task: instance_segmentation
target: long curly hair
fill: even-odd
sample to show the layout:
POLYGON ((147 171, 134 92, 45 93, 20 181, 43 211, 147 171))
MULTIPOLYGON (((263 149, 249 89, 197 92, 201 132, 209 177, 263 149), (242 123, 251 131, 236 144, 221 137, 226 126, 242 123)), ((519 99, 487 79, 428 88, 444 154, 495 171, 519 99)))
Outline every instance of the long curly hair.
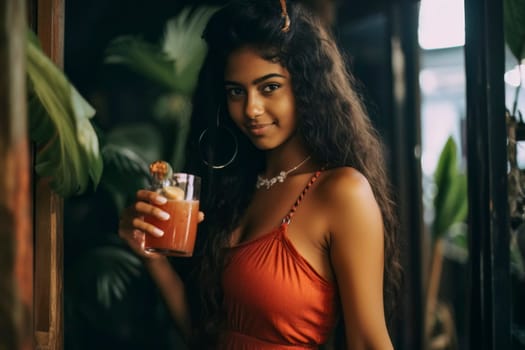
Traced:
MULTIPOLYGON (((192 169, 203 173, 205 197, 200 202, 207 216, 198 235, 205 237, 199 276, 202 293, 201 305, 202 310, 200 339, 209 339, 212 344, 221 323, 221 275, 225 260, 225 248, 229 243, 231 233, 238 223, 253 194, 257 173, 264 169, 264 154, 253 146, 249 140, 234 125, 225 107, 225 94, 223 85, 225 64, 230 53, 239 48, 248 46, 257 50, 263 58, 279 62, 290 72, 296 101, 296 112, 300 116, 298 130, 310 148, 313 157, 331 168, 349 166, 361 172, 368 180, 381 210, 384 223, 384 298, 387 317, 397 297, 401 275, 397 237, 397 223, 380 140, 368 117, 360 97, 356 91, 354 79, 347 69, 343 58, 331 34, 311 12, 298 2, 288 2, 288 12, 291 22, 289 32, 282 31, 284 20, 278 0, 234 0, 225 5, 212 16, 202 36, 208 45, 208 53, 200 73, 198 86, 195 94, 189 148, 192 169), (239 153, 232 164, 222 170, 210 170, 198 162, 199 147, 197 141, 203 129, 209 127, 211 131, 216 121, 218 108, 220 125, 229 128, 238 140, 239 153)), ((208 149, 208 157, 221 151, 220 144, 227 143, 232 140, 222 140, 208 149)))

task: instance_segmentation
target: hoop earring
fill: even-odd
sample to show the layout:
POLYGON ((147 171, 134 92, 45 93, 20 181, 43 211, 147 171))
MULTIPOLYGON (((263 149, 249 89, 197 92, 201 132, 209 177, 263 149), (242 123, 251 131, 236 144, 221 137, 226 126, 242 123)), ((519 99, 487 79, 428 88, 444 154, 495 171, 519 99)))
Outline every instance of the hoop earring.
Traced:
MULTIPOLYGON (((226 167, 232 163, 235 159, 238 153, 238 143, 237 138, 233 132, 228 128, 224 126, 220 125, 220 105, 217 110, 216 123, 216 129, 212 132, 209 127, 204 129, 199 136, 198 143, 202 161, 205 165, 213 169, 222 169, 226 167), (226 136, 233 139, 233 151, 230 157, 225 158, 225 161, 218 163, 219 164, 214 163, 215 158, 215 152, 212 151, 211 158, 210 155, 211 147, 205 148, 202 143, 218 141, 221 138, 218 136, 226 136)), ((218 147, 213 147, 215 151, 218 147)))

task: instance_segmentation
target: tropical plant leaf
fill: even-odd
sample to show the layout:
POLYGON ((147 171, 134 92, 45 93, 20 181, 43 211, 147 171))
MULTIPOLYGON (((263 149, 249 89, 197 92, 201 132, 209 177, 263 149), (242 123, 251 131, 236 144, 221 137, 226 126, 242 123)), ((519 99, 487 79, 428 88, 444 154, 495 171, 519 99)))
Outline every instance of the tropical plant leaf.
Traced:
MULTIPOLYGON (((446 199, 447 193, 446 189, 450 187, 451 178, 454 180, 457 160, 456 153, 456 146, 453 139, 449 136, 441 152, 436 169, 434 173, 434 182, 436 185, 437 190, 434 199, 435 218, 433 226, 434 227, 441 225, 435 220, 442 216, 440 213, 446 199)), ((437 235, 436 231, 433 227, 433 235, 437 235)))
POLYGON ((468 227, 465 222, 458 222, 450 227, 446 235, 443 253, 446 258, 450 260, 455 261, 462 264, 467 262, 469 253, 468 250, 468 244, 467 235, 468 227))
POLYGON ((217 8, 215 7, 202 6, 195 9, 185 8, 178 15, 167 22, 160 46, 149 43, 139 37, 129 36, 119 37, 112 41, 106 50, 105 62, 112 64, 123 64, 135 72, 171 90, 187 95, 192 93, 196 85, 198 73, 203 62, 206 52, 206 46, 201 37, 205 26, 209 18, 217 8))
POLYGON ((182 169, 185 162, 185 148, 190 126, 190 122, 192 106, 190 100, 187 96, 177 93, 174 93, 160 97, 155 106, 154 113, 157 118, 164 122, 169 122, 169 126, 173 131, 171 150, 169 157, 169 162, 175 171, 179 171, 182 169))
POLYGON ((162 144, 161 135, 153 125, 142 123, 120 126, 115 128, 106 136, 105 143, 102 149, 105 170, 102 178, 101 183, 111 194, 117 209, 119 213, 129 201, 134 198, 135 194, 138 189, 149 187, 149 171, 148 167, 151 162, 162 158, 162 144))
POLYGON ((105 170, 101 180, 101 184, 111 195, 117 211, 119 213, 123 210, 126 205, 134 196, 138 189, 149 187, 149 177, 148 164, 144 159, 128 148, 116 145, 110 144, 103 147, 102 152, 105 164, 105 170))
MULTIPOLYGON (((183 9, 179 15, 167 22, 162 43, 163 50, 175 63, 177 91, 180 95, 191 95, 195 88, 197 81, 199 72, 205 57, 207 50, 205 43, 202 39, 202 32, 211 15, 217 10, 217 7, 206 7, 204 6, 193 9, 187 7, 183 9)), ((180 108, 173 119, 175 123, 174 145, 173 145, 170 162, 175 170, 182 169, 185 159, 184 151, 189 130, 189 121, 191 113, 191 108, 180 108)), ((172 102, 177 102, 182 96, 177 99, 171 99, 172 102)), ((173 106, 181 106, 180 102, 173 106)))
POLYGON ((192 106, 191 99, 187 96, 176 92, 174 93, 170 93, 160 96, 155 103, 153 109, 153 113, 156 118, 157 119, 162 122, 170 122, 174 121, 179 122, 179 118, 185 121, 188 120, 192 110, 192 106))
POLYGON ((518 61, 525 59, 525 0, 504 0, 504 25, 505 39, 511 51, 518 61))
POLYGON ((166 54, 162 52, 160 47, 147 42, 140 38, 131 36, 123 36, 115 38, 108 46, 105 53, 105 63, 112 64, 121 64, 127 67, 133 71, 153 81, 170 90, 176 89, 175 72, 174 64, 166 54))
POLYGON ((434 201, 435 218, 432 227, 432 235, 434 240, 441 238, 453 224, 464 221, 468 213, 467 184, 466 175, 459 172, 457 162, 457 147, 452 137, 449 137, 441 153, 436 170, 434 175, 434 179, 437 189, 434 201))
POLYGON ((435 208, 436 214, 434 221, 433 228, 434 237, 437 238, 442 237, 453 224, 464 221, 466 218, 468 213, 467 194, 467 177, 463 174, 458 174, 453 178, 446 182, 448 188, 445 189, 441 188, 438 190, 442 191, 444 199, 439 207, 435 208))
POLYGON ((29 80, 28 85, 29 135, 37 146, 35 170, 40 177, 50 177, 53 190, 65 197, 76 194, 84 193, 90 181, 97 187, 102 173, 103 164, 99 149, 98 138, 89 120, 95 115, 95 111, 83 98, 69 81, 64 74, 41 50, 34 34, 28 30, 27 47, 27 72, 29 80))
POLYGON ((150 123, 132 123, 118 126, 111 130, 111 132, 106 135, 105 141, 105 145, 115 145, 130 149, 148 164, 156 160, 161 159, 162 155, 163 143, 162 136, 157 127, 150 123))
POLYGON ((77 288, 89 290, 95 286, 96 298, 104 307, 109 308, 114 301, 121 300, 126 293, 128 287, 133 279, 138 277, 141 273, 141 262, 139 258, 130 252, 118 246, 100 246, 87 252, 78 259, 72 268, 73 270, 70 274, 75 281, 72 281, 77 288), (78 276, 73 271, 80 271, 78 276))
MULTIPOLYGON (((436 184, 440 184, 444 182, 448 181, 449 178, 454 177, 456 169, 457 155, 457 148, 455 143, 452 137, 449 137, 446 142, 441 152, 436 169, 434 173, 434 180, 436 184)), ((439 192, 438 194, 436 197, 439 197, 439 192)))
POLYGON ((218 8, 203 6, 198 7, 193 10, 188 7, 184 8, 177 16, 169 20, 166 25, 162 45, 163 52, 175 63, 175 84, 178 91, 189 95, 193 92, 196 85, 198 74, 205 57, 207 50, 206 44, 202 39, 202 33, 210 17, 218 8))
POLYGON ((205 57, 207 49, 205 43, 201 38, 205 25, 217 7, 202 6, 194 9, 188 7, 183 9, 178 15, 167 22, 160 46, 150 44, 139 38, 128 36, 115 39, 106 50, 106 63, 123 64, 138 73, 170 90, 170 93, 160 98, 154 109, 154 114, 162 121, 171 123, 166 127, 173 128, 173 135, 169 137, 175 141, 167 156, 174 169, 181 169, 184 163, 184 150, 189 128, 189 120, 192 108, 190 99, 196 85, 199 72, 205 57))

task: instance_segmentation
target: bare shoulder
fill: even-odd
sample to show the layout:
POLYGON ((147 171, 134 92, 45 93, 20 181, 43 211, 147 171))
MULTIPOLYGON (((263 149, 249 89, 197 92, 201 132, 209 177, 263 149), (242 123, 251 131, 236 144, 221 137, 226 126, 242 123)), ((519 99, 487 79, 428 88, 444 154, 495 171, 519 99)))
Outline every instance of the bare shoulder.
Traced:
POLYGON ((336 206, 345 206, 350 205, 356 201, 360 203, 364 200, 368 200, 375 201, 372 189, 366 177, 360 172, 354 168, 350 167, 340 167, 328 170, 320 182, 319 187, 319 194, 324 202, 336 206))
POLYGON ((351 231, 356 233, 367 227, 370 229, 377 228, 379 232, 382 232, 382 216, 377 202, 370 184, 366 177, 360 172, 354 168, 348 167, 339 167, 327 171, 318 188, 318 197, 325 210, 330 227, 330 231, 332 234, 346 234, 351 231))

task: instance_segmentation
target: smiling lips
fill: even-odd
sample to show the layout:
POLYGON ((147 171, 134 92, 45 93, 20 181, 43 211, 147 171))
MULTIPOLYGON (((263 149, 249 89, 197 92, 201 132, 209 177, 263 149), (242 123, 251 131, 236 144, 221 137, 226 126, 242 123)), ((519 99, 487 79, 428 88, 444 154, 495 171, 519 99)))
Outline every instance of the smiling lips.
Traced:
POLYGON ((265 131, 275 123, 259 123, 257 124, 247 124, 246 127, 250 133, 251 133, 254 135, 260 135, 264 134, 265 131))

